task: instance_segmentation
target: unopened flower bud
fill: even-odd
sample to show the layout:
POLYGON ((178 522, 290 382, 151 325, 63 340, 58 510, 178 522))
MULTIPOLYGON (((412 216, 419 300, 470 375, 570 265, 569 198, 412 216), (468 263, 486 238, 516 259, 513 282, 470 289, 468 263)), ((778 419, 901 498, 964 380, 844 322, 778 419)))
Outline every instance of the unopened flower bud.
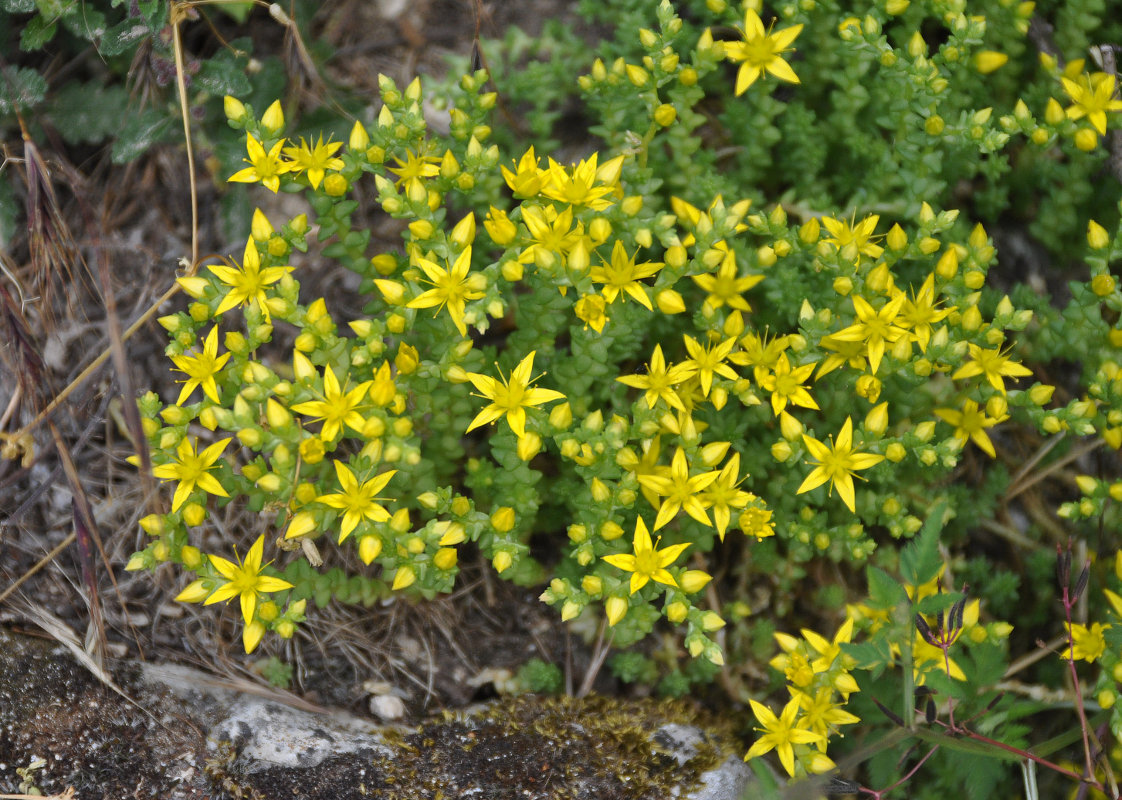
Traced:
POLYGON ((600 537, 606 541, 611 541, 617 539, 622 536, 624 532, 622 526, 611 519, 602 525, 600 529, 600 537))
POLYGON ((205 520, 207 516, 206 507, 198 503, 192 502, 184 506, 181 513, 183 521, 187 526, 194 527, 201 525, 205 520))
POLYGON ((516 453, 521 460, 527 462, 531 460, 541 451, 542 443, 541 437, 537 433, 531 432, 526 432, 523 436, 519 437, 516 446, 516 453))
POLYGON ((229 94, 224 97, 224 111, 225 115, 230 122, 240 125, 245 119, 247 115, 247 111, 243 103, 229 94))
POLYGON ((608 598, 605 604, 605 609, 610 626, 614 626, 624 617, 627 612, 629 604, 628 600, 617 596, 613 596, 608 598))
POLYGON ((685 570, 679 579, 679 586, 685 593, 692 594, 698 592, 708 584, 712 579, 711 575, 701 570, 685 570))

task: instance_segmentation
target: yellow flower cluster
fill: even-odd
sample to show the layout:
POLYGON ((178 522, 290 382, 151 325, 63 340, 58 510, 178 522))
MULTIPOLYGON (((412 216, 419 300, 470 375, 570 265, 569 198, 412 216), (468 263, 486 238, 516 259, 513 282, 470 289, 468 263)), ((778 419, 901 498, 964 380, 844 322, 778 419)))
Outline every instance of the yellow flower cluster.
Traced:
POLYGON ((850 673, 855 663, 842 652, 841 644, 850 642, 855 622, 849 617, 830 640, 808 629, 802 629, 802 639, 783 633, 775 633, 782 652, 769 662, 772 667, 784 673, 790 698, 779 715, 755 700, 751 701, 753 712, 762 727, 756 728, 761 734, 745 755, 746 761, 775 749, 788 775, 821 774, 834 768, 834 763, 826 753, 829 740, 840 734, 839 726, 860 722, 859 718, 844 709, 849 696, 860 689, 850 673))
MULTIPOLYGON (((328 172, 341 170, 345 163, 334 154, 343 146, 341 142, 323 142, 322 136, 312 145, 301 137, 299 145, 287 145, 287 141, 278 137, 286 125, 279 99, 270 105, 261 119, 262 132, 275 140, 267 152, 262 141, 249 132, 246 136, 247 166, 228 178, 230 182, 260 183, 275 193, 280 188, 280 176, 288 173, 304 175, 313 189, 318 190, 328 172)), ((228 95, 225 99, 226 114, 231 119, 243 118, 246 112, 241 103, 228 95)), ((340 195, 338 181, 333 179, 330 185, 324 187, 329 194, 340 195)))

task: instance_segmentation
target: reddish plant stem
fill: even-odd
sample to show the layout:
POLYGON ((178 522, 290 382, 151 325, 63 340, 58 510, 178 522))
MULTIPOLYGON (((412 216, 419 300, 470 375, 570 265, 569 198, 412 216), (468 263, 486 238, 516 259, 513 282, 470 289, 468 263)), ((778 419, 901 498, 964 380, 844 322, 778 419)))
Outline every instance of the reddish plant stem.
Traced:
POLYGON ((1091 753, 1087 720, 1085 714, 1082 692, 1075 665, 1074 646, 1074 641, 1072 633, 1072 616, 1071 611, 1078 599, 1070 597, 1069 588, 1065 584, 1062 588, 1062 601, 1065 611, 1065 618, 1068 636, 1068 652, 1069 670, 1076 699, 1075 707, 1078 715, 1081 729, 1085 762, 1086 775, 1089 780, 1095 781, 1095 773, 1091 753))
POLYGON ((883 796, 901 785, 912 778, 914 775, 939 748, 937 744, 915 764, 911 770, 890 786, 880 790, 874 790, 862 787, 858 791, 871 795, 877 800, 883 800, 883 796))

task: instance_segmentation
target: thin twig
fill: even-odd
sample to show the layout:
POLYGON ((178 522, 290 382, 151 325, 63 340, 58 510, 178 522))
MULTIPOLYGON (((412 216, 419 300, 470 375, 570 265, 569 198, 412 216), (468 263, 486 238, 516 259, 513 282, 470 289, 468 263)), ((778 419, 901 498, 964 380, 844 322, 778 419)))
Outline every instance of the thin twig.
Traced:
POLYGON ((610 649, 614 632, 605 639, 606 619, 602 619, 598 631, 597 641, 592 658, 581 685, 575 696, 581 698, 587 696, 591 691, 596 678, 610 649))
MULTIPOLYGON (((78 388, 102 366, 112 353, 111 347, 103 351, 65 388, 32 419, 19 433, 29 433, 40 425, 65 401, 68 396, 78 388)), ((171 286, 157 301, 122 334, 121 341, 126 341, 152 318, 167 301, 182 289, 177 282, 171 286)), ((187 273, 188 277, 194 275, 198 268, 198 262, 194 261, 187 273)))
POLYGON ((1042 647, 1037 650, 1019 658, 1010 664, 1003 676, 1003 680, 1007 680, 1016 674, 1042 659, 1052 655, 1059 646, 1067 641, 1067 635, 1060 635, 1049 641, 1042 647))
POLYGON ((76 540, 77 534, 72 532, 58 545, 12 584, 2 592, 0 592, 0 604, 27 580, 48 564, 71 544, 76 540))
MULTIPOLYGON (((1068 464, 1081 458, 1102 446, 1103 442, 1102 437, 1096 437, 1090 441, 1078 446, 1065 456, 1049 465, 1028 479, 1024 479, 1019 485, 1016 481, 1012 482, 1010 488, 1002 500, 1007 503, 1013 498, 1040 482, 1050 477, 1055 472, 1068 464)), ((1033 464, 1046 453, 1049 448, 1046 444, 1029 462, 1033 464)), ((1018 477, 1027 470, 1022 469, 1018 477)))
POLYGON ((187 14, 183 9, 186 4, 171 0, 170 4, 169 19, 173 34, 173 46, 176 68, 176 78, 180 107, 184 130, 184 137, 188 164, 191 214, 191 262, 197 264, 199 247, 198 242, 198 201, 195 168, 186 85, 186 70, 184 62, 180 24, 187 14))

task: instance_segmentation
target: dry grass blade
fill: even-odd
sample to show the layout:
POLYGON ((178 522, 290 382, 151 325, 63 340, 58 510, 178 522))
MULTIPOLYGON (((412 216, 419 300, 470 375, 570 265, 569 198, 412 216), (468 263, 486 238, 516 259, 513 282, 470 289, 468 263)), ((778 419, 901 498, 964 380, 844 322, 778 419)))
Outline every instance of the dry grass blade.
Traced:
POLYGON ((86 669, 104 685, 122 697, 125 701, 153 719, 157 719, 149 711, 134 700, 117 684, 110 673, 100 664, 94 661, 84 648, 73 630, 63 621, 46 610, 34 605, 25 605, 21 610, 22 614, 66 648, 78 663, 86 669))
POLYGON ((172 1, 169 19, 173 35, 173 46, 175 58, 177 90, 184 130, 184 139, 188 164, 191 207, 191 260, 193 264, 198 262, 198 228, 199 230, 197 184, 186 85, 186 71, 184 61, 180 24, 187 16, 191 4, 172 1))
MULTIPOLYGON (((97 371, 111 355, 112 349, 106 349, 95 358, 68 386, 59 393, 38 413, 34 419, 23 428, 21 432, 29 432, 35 429, 47 419, 68 397, 97 371)), ((121 336, 122 342, 127 340, 143 327, 158 313, 162 305, 182 290, 176 282, 171 287, 144 312, 121 336)), ((197 271, 200 262, 194 262, 185 274, 192 277, 197 271)))
POLYGON ((24 162, 27 193, 26 211, 31 262, 35 275, 35 284, 42 297, 41 307, 44 320, 50 320, 53 312, 52 302, 53 296, 52 288, 57 281, 67 285, 75 281, 72 266, 79 258, 74 239, 62 215, 47 165, 28 132, 22 116, 17 115, 24 146, 24 162))
POLYGON ((41 607, 26 603, 19 612, 65 647, 79 664, 86 669, 103 684, 130 702, 133 702, 99 661, 95 660, 85 649, 75 632, 62 620, 41 607))
POLYGON ((585 697, 591 692, 600 670, 610 651, 614 632, 610 633, 605 639, 606 627, 606 619, 602 619, 599 624, 596 643, 591 660, 582 682, 575 696, 579 698, 585 697))
POLYGON ((1100 436, 1080 443, 1066 455, 1036 472, 1031 472, 1042 458, 1063 438, 1062 434, 1045 443, 1040 449, 1018 473, 1011 482, 1003 498, 1005 503, 1037 484, 1052 476, 1069 464, 1078 460, 1102 446, 1104 442, 1100 436))
POLYGON ((87 593, 87 606, 89 610, 92 635, 88 637, 93 657, 99 665, 103 664, 107 643, 92 552, 95 541, 98 551, 102 550, 87 498, 76 468, 67 446, 56 426, 51 422, 49 426, 58 454, 71 489, 75 531, 79 546, 78 550, 83 580, 87 593))
POLYGON ((0 593, 0 603, 2 603, 23 583, 52 561, 56 557, 76 540, 77 534, 72 532, 58 545, 32 567, 25 572, 22 576, 0 593))
POLYGON ((3 320, 4 340, 9 343, 8 347, 0 348, 0 357, 4 358, 7 368, 15 377, 18 383, 20 394, 30 402, 35 409, 43 408, 46 391, 43 363, 38 353, 31 328, 21 308, 4 286, 0 285, 0 314, 3 320))
POLYGON ((167 683, 189 683, 260 697, 271 702, 276 702, 307 713, 327 715, 332 713, 332 709, 309 701, 291 692, 263 685, 256 681, 231 675, 222 677, 205 673, 195 669, 174 664, 146 664, 145 674, 167 683))
MULTIPOLYGON (((122 399, 122 410, 131 439, 137 445, 137 454, 141 463, 140 473, 146 497, 153 496, 150 455, 147 449, 138 407, 134 399, 136 395, 124 346, 124 342, 110 270, 107 251, 102 242, 100 230, 88 205, 83 199, 83 192, 75 192, 97 265, 97 273, 105 308, 110 347, 122 399)), ((78 186, 81 175, 70 175, 71 185, 78 186)))
POLYGON ((295 22, 276 2, 268 6, 270 15, 285 28, 284 46, 286 71, 298 92, 312 96, 316 104, 320 104, 327 95, 326 87, 311 57, 295 22))
POLYGON ((494 75, 482 46, 480 39, 483 17, 487 17, 493 27, 493 22, 489 8, 485 9, 481 0, 473 0, 473 12, 475 27, 471 56, 471 67, 473 71, 480 69, 486 69, 488 74, 488 82, 491 88, 496 94, 497 106, 505 121, 519 137, 525 136, 529 133, 524 122, 513 113, 506 102, 504 95, 495 82, 494 75))

